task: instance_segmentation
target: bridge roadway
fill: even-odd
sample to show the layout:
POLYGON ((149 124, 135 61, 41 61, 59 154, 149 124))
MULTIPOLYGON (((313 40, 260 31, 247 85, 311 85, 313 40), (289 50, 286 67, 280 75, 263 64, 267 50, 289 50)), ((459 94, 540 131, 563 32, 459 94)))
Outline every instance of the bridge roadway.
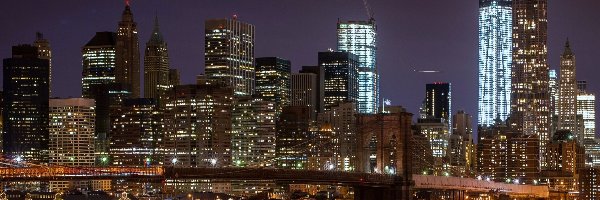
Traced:
MULTIPOLYGON (((339 171, 320 171, 265 168, 240 168, 236 167, 216 168, 191 168, 169 167, 77 167, 51 166, 36 166, 38 167, 8 168, 0 168, 0 182, 26 181, 79 180, 123 179, 132 181, 141 180, 147 182, 161 182, 166 179, 201 179, 238 180, 272 180, 286 182, 313 184, 343 184, 353 186, 386 187, 391 187, 404 184, 402 177, 382 174, 345 172, 339 171)), ((542 198, 547 198, 549 194, 548 188, 544 186, 521 185, 491 182, 481 180, 466 178, 435 176, 413 175, 411 180, 414 182, 413 189, 458 190, 483 193, 493 191, 504 194, 528 196, 542 198)))

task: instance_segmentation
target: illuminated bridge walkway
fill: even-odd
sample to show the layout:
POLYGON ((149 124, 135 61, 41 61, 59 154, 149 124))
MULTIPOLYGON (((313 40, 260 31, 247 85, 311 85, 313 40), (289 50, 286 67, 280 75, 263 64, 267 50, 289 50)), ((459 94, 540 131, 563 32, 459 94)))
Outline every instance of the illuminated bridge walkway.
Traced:
POLYGON ((413 175, 411 183, 405 183, 402 177, 382 174, 342 172, 338 171, 324 171, 296 170, 265 168, 196 168, 162 167, 89 167, 39 166, 30 166, 28 167, 12 167, 0 168, 0 182, 54 180, 88 180, 111 179, 121 179, 134 181, 155 182, 160 182, 166 179, 208 179, 231 180, 271 180, 287 182, 314 184, 343 184, 355 187, 382 188, 390 188, 395 190, 395 186, 402 186, 411 185, 414 190, 423 190, 458 191, 487 193, 491 192, 511 195, 546 198, 550 195, 547 187, 543 186, 520 185, 492 182, 474 179, 453 177, 433 176, 413 175))

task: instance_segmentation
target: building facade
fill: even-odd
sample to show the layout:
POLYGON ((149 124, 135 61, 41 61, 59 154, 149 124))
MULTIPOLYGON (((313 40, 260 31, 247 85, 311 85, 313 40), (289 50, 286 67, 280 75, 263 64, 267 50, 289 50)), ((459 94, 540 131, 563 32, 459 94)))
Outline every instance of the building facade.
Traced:
POLYGON ((116 56, 115 52, 116 42, 116 33, 112 32, 97 32, 93 38, 82 48, 82 61, 83 65, 82 78, 82 96, 85 98, 91 98, 94 96, 90 88, 96 85, 103 85, 116 83, 115 72, 116 74, 116 56))
POLYGON ((3 115, 3 149, 4 155, 14 159, 30 162, 44 163, 48 162, 48 142, 49 134, 48 130, 49 70, 49 60, 39 58, 38 53, 38 48, 30 45, 12 46, 12 57, 3 60, 3 98, 4 102, 3 115))
POLYGON ((308 74, 312 74, 316 75, 317 84, 316 90, 317 104, 316 108, 317 112, 322 112, 324 109, 324 88, 325 72, 323 67, 319 66, 302 66, 301 70, 299 70, 299 73, 302 74, 306 73, 308 74))
POLYGON ((165 130, 164 161, 165 165, 189 167, 206 167, 215 166, 214 163, 218 166, 228 166, 232 164, 231 153, 232 111, 233 101, 233 88, 220 83, 199 82, 198 84, 192 85, 182 85, 176 86, 169 92, 165 107, 165 130))
POLYGON ((299 73, 297 74, 292 74, 291 78, 290 103, 291 106, 304 106, 308 107, 311 111, 311 119, 316 121, 317 114, 319 111, 318 107, 319 103, 323 101, 323 99, 319 98, 318 91, 319 87, 318 82, 318 77, 316 74, 308 73, 299 73))
POLYGON ((448 126, 452 125, 452 117, 451 119, 452 112, 451 108, 452 104, 451 105, 452 100, 451 95, 451 84, 449 83, 435 82, 437 83, 427 84, 426 88, 425 109, 427 118, 439 118, 444 119, 444 121, 448 123, 448 126))
POLYGON ((259 98, 245 97, 236 97, 232 112, 233 121, 232 138, 232 156, 233 164, 237 166, 257 167, 258 166, 273 166, 272 160, 275 158, 276 146, 276 103, 269 101, 265 101, 259 98))
POLYGON ((568 40, 565 46, 565 50, 561 56, 560 65, 559 94, 558 109, 558 130, 568 130, 577 133, 578 129, 577 124, 577 96, 578 92, 576 74, 576 63, 575 57, 571 49, 568 40))
POLYGON ((124 99, 123 105, 111 111, 111 126, 109 150, 110 159, 109 162, 115 166, 147 166, 161 164, 163 163, 162 151, 161 147, 164 137, 164 115, 158 103, 155 99, 143 98, 124 99))
POLYGON ((263 57, 259 58, 256 58, 256 62, 255 95, 259 98, 265 101, 268 101, 276 103, 275 109, 278 117, 284 107, 290 104, 291 70, 291 62, 288 60, 276 57, 263 57))
POLYGON ((375 20, 372 18, 367 21, 338 21, 337 26, 337 43, 338 51, 347 52, 357 55, 359 64, 358 71, 358 92, 357 105, 359 113, 377 113, 379 105, 379 75, 377 69, 376 55, 377 53, 377 37, 375 20))
POLYGON ((51 97, 52 81, 52 52, 51 48, 50 43, 46 38, 44 38, 43 34, 37 31, 36 35, 36 39, 33 44, 38 48, 38 57, 41 59, 47 59, 49 62, 49 79, 50 91, 50 95, 51 97))
POLYGON ((512 51, 512 16, 512 0, 479 0, 479 83, 478 114, 478 124, 483 126, 488 125, 494 125, 496 118, 502 121, 506 120, 510 113, 511 77, 512 51))
POLYGON ((581 115, 583 119, 584 128, 583 133, 579 133, 578 138, 585 140, 593 140, 596 138, 595 135, 596 128, 595 123, 595 115, 596 111, 595 98, 595 94, 588 91, 584 85, 588 84, 584 81, 578 81, 579 89, 577 96, 577 115, 581 115))
POLYGON ((319 67, 322 67, 324 71, 324 110, 329 110, 330 107, 337 102, 350 101, 356 101, 358 97, 358 67, 359 65, 357 56, 348 52, 339 52, 330 51, 326 52, 319 52, 318 57, 319 67))
POLYGON ((593 199, 599 196, 600 194, 600 179, 597 177, 600 176, 600 168, 598 167, 586 167, 580 171, 580 178, 578 182, 579 186, 579 197, 583 199, 593 199))
MULTIPOLYGON (((546 143, 550 140, 550 106, 549 67, 547 61, 547 0, 513 0, 513 50, 511 94, 511 126, 522 132, 526 135, 538 135, 540 143, 540 155, 544 155, 546 143)), ((543 166, 545 162, 541 156, 542 163, 539 163, 543 166)))
POLYGON ((167 44, 164 40, 159 28, 158 18, 156 17, 153 31, 148 42, 146 43, 146 47, 144 61, 144 97, 156 99, 160 101, 166 94, 171 85, 169 81, 169 60, 167 44))
POLYGON ((95 165, 95 145, 94 141, 95 131, 95 103, 93 99, 81 98, 71 98, 67 99, 49 99, 49 116, 50 120, 49 129, 49 142, 50 158, 49 163, 56 165, 79 166, 89 167, 95 165))
POLYGON ((485 127, 478 130, 479 137, 477 149, 477 172, 483 178, 495 181, 502 182, 533 184, 537 184, 539 179, 540 169, 539 141, 537 135, 525 135, 504 124, 496 124, 493 126, 485 127))
POLYGON ((253 25, 235 19, 214 19, 205 21, 205 74, 209 77, 223 79, 229 87, 233 88, 236 95, 252 95, 254 90, 255 84, 254 44, 255 28, 253 25))
POLYGON ((322 132, 327 130, 332 137, 328 140, 333 142, 336 145, 329 146, 329 148, 320 148, 323 149, 328 149, 333 151, 332 162, 333 166, 338 170, 349 171, 354 171, 357 164, 357 159, 356 155, 358 142, 356 132, 356 115, 359 114, 356 107, 355 102, 338 102, 337 104, 332 106, 329 111, 319 113, 318 124, 322 132))
POLYGON ((122 14, 121 21, 118 23, 115 52, 115 58, 116 66, 115 71, 116 81, 122 85, 126 91, 128 91, 132 94, 132 98, 140 98, 140 61, 139 42, 137 28, 137 23, 134 21, 130 6, 127 4, 122 14))
POLYGON ((276 148, 277 167, 287 169, 306 169, 307 165, 309 152, 308 151, 312 137, 314 123, 311 119, 312 110, 307 106, 288 106, 284 108, 277 122, 276 148))

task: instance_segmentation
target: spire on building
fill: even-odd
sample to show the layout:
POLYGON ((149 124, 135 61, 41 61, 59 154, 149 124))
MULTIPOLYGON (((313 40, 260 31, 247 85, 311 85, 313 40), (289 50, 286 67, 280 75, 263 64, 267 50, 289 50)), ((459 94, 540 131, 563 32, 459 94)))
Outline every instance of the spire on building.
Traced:
POLYGON ((126 0, 126 4, 125 9, 123 12, 122 17, 122 21, 125 22, 133 22, 133 16, 129 2, 129 0, 126 0))
POLYGON ((573 56, 573 53, 570 47, 570 43, 568 37, 565 44, 565 49, 563 53, 563 56, 573 56))
POLYGON ((159 28, 159 24, 157 15, 156 14, 154 22, 154 26, 153 31, 151 37, 149 41, 151 43, 163 43, 164 41, 161 33, 159 28))

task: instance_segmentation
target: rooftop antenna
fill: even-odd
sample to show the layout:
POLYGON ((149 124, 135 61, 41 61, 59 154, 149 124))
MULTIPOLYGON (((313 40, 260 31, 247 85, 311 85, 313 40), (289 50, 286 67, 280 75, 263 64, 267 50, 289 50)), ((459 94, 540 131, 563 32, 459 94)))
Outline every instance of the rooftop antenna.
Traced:
POLYGON ((363 0, 364 6, 368 16, 370 20, 375 19, 373 18, 374 14, 372 10, 367 1, 368 0, 363 0))

